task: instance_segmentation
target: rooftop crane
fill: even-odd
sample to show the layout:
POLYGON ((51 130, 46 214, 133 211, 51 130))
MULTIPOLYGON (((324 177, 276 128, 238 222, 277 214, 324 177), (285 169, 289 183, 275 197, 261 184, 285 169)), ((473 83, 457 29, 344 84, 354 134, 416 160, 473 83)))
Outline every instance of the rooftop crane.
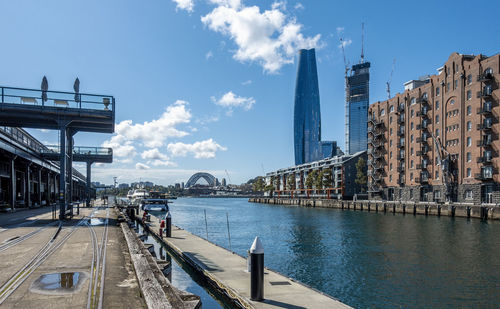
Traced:
POLYGON ((395 66, 396 60, 394 57, 393 61, 392 68, 389 79, 386 83, 387 87, 388 100, 389 99, 391 98, 390 89, 390 85, 392 81, 392 78, 395 66))
POLYGON ((344 41, 342 37, 340 37, 341 48, 342 50, 344 65, 345 72, 345 76, 346 80, 347 80, 349 69, 348 63, 345 56, 344 43, 344 41))
POLYGON ((441 167, 442 172, 441 173, 441 179, 443 184, 445 188, 445 192, 444 192, 446 202, 451 200, 452 187, 451 186, 451 179, 453 175, 452 170, 452 164, 454 160, 450 154, 445 148, 440 141, 439 137, 436 138, 434 134, 431 131, 431 135, 435 144, 437 157, 441 167))
POLYGON ((362 37, 361 44, 362 42, 361 55, 361 63, 364 63, 364 23, 362 23, 362 37))
POLYGON ((228 182, 227 184, 228 186, 231 182, 229 174, 226 168, 225 171, 225 172, 228 178, 228 182))

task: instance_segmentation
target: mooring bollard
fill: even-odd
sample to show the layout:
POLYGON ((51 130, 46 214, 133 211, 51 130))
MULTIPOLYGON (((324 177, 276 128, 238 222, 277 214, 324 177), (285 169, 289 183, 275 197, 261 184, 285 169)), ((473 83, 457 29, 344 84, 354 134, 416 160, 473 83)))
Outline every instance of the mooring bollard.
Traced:
POLYGON ((165 220, 161 220, 160 224, 159 231, 160 238, 163 238, 163 231, 165 227, 165 220))
POLYGON ((251 283, 251 300, 258 301, 264 300, 264 250, 261 242, 259 237, 256 237, 250 249, 250 253, 251 283))
POLYGON ((171 237, 171 230, 172 232, 171 225, 171 215, 169 211, 168 211, 165 217, 166 229, 166 237, 171 237))
POLYGON ((247 272, 249 272, 250 274, 251 270, 251 259, 250 250, 247 250, 247 272))

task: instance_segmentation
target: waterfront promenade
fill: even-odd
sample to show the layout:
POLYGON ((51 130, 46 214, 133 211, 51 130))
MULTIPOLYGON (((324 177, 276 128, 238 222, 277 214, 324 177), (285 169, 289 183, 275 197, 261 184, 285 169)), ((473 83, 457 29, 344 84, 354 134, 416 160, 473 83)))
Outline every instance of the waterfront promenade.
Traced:
POLYGON ((3 214, 0 217, 0 289, 0 308, 145 308, 130 259, 127 246, 120 227, 116 225, 117 214, 114 208, 103 206, 93 208, 80 208, 80 214, 60 225, 58 220, 52 220, 51 208, 47 207, 3 214))
MULTIPOLYGON (((163 242, 174 251, 177 256, 192 267, 223 294, 227 294, 234 303, 243 308, 292 308, 296 309, 303 308, 350 308, 350 307, 328 296, 269 269, 265 269, 264 284, 264 302, 250 301, 250 274, 246 271, 247 267, 246 259, 238 255, 173 225, 171 238, 162 237, 163 242)), ((153 216, 151 222, 147 223, 148 229, 158 237, 159 223, 153 216)), ((138 215, 142 218, 142 210, 138 215)))

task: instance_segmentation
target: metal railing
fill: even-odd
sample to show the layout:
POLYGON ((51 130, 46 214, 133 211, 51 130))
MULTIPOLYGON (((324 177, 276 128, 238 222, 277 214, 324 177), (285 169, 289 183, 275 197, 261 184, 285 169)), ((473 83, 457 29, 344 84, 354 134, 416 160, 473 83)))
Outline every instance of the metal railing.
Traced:
POLYGON ((0 86, 0 104, 18 104, 26 106, 49 107, 67 108, 85 110, 95 110, 114 111, 115 107, 115 100, 113 96, 57 91, 45 91, 34 89, 7 87, 0 86))
MULTIPOLYGON (((73 154, 80 155, 112 155, 113 151, 112 152, 112 148, 100 147, 92 147, 78 146, 74 146, 73 149, 73 154)), ((60 146, 58 145, 46 145, 47 149, 51 152, 56 153, 60 153, 60 146)))

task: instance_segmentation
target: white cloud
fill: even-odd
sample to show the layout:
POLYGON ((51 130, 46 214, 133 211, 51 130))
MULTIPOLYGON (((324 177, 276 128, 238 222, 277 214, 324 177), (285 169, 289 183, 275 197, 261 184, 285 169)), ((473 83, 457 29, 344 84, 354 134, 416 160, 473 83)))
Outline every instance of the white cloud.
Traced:
POLYGON ((214 158, 217 151, 225 151, 228 149, 220 145, 210 138, 210 139, 204 141, 198 142, 192 144, 180 143, 182 142, 172 143, 168 144, 167 148, 170 153, 174 156, 178 156, 183 157, 190 153, 194 155, 194 158, 200 159, 201 158, 214 158))
POLYGON ((212 51, 208 51, 205 56, 205 57, 207 60, 213 57, 213 52, 212 51))
POLYGON ((242 85, 248 85, 252 84, 252 80, 249 80, 242 82, 242 85))
POLYGON ((260 11, 259 6, 244 6, 240 0, 209 0, 214 4, 218 6, 200 19, 210 29, 231 38, 236 44, 238 48, 233 57, 237 60, 243 62, 257 62, 262 66, 265 72, 272 73, 277 73, 283 65, 293 63, 297 49, 319 47, 320 34, 313 37, 305 37, 301 32, 303 27, 295 19, 286 15, 283 2, 275 2, 270 10, 260 11))
POLYGON ((185 10, 188 12, 193 12, 194 6, 194 0, 171 0, 177 4, 176 7, 178 9, 185 10))
POLYGON ((140 163, 136 163, 135 168, 138 170, 149 170, 150 168, 150 167, 144 164, 140 163))
POLYGON ((224 107, 227 107, 231 109, 237 107, 241 107, 245 110, 250 110, 253 106, 255 103, 255 99, 252 97, 248 97, 248 98, 235 95, 232 91, 225 93, 219 100, 214 97, 211 98, 213 102, 217 105, 224 107))
POLYGON ((148 160, 147 162, 148 164, 152 164, 154 166, 175 166, 176 164, 170 161, 170 158, 165 154, 160 152, 157 148, 152 148, 154 149, 147 150, 142 153, 141 156, 143 159, 148 160))
POLYGON ((196 122, 202 125, 208 124, 209 123, 216 122, 220 120, 219 116, 215 115, 213 116, 206 116, 200 119, 197 119, 196 122))
POLYGON ((137 152, 136 153, 136 149, 132 144, 132 142, 128 140, 122 135, 113 135, 110 140, 107 140, 102 143, 102 147, 108 147, 113 149, 113 155, 117 157, 126 157, 128 158, 136 156, 137 152))
POLYGON ((164 113, 157 119, 151 121, 147 121, 141 124, 133 124, 132 120, 125 120, 117 124, 115 128, 117 135, 113 136, 110 141, 106 141, 103 145, 105 147, 121 147, 124 152, 128 151, 132 152, 132 141, 138 141, 148 148, 154 148, 163 146, 166 139, 173 137, 179 138, 188 135, 189 133, 176 128, 177 125, 188 123, 191 121, 191 113, 185 106, 189 103, 179 100, 167 107, 164 113))
POLYGON ((294 9, 299 10, 303 10, 304 8, 303 4, 299 2, 298 1, 294 7, 294 9))
POLYGON ((344 27, 338 27, 336 29, 338 35, 339 33, 339 35, 344 32, 344 27))

